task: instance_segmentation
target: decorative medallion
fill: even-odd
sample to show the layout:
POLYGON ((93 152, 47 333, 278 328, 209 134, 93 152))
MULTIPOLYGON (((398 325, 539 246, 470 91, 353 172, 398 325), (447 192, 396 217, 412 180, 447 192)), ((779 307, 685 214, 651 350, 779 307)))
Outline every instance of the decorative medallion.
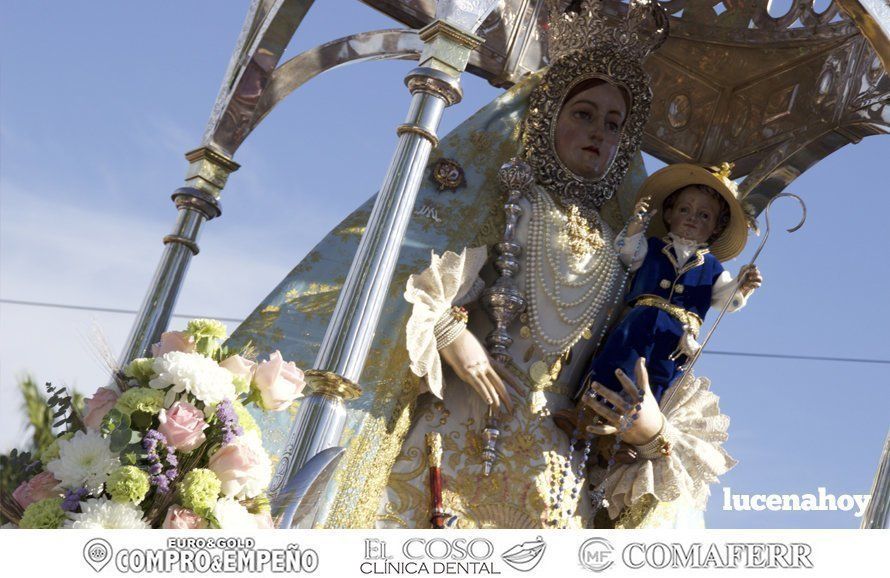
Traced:
POLYGON ((690 98, 685 94, 680 93, 674 96, 670 101, 667 107, 667 119, 672 128, 678 130, 684 128, 688 124, 691 117, 691 105, 690 98))
POLYGON ((534 383, 539 385, 546 383, 550 380, 550 370, 545 362, 539 360, 532 364, 529 370, 529 376, 534 383))
POLYGON ((466 182, 464 172, 460 164, 456 161, 452 159, 442 158, 437 161, 432 168, 431 177, 438 187, 439 192, 447 190, 455 193, 458 188, 466 186, 466 182))

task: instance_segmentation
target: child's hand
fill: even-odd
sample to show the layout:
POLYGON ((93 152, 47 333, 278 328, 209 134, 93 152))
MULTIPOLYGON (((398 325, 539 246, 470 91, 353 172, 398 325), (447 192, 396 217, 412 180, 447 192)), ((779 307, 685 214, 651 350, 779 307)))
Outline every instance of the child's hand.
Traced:
POLYGON ((763 279, 762 275, 756 265, 745 265, 740 271, 740 282, 739 289, 746 297, 762 285, 763 279))
MULTIPOLYGON (((641 199, 635 204, 634 209, 634 215, 638 220, 642 220, 642 218, 649 210, 649 205, 651 202, 651 196, 648 196, 641 199)), ((656 209, 653 214, 658 211, 656 209)))
POLYGON ((634 207, 634 211, 627 228, 627 236, 632 236, 642 231, 645 221, 646 215, 653 216, 658 212, 657 209, 649 211, 649 205, 652 198, 647 196, 639 200, 634 207))

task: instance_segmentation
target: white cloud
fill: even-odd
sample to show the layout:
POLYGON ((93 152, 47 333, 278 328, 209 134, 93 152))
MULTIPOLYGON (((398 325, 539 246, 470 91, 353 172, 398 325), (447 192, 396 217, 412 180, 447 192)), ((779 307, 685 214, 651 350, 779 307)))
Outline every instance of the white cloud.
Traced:
MULTIPOLYGON (((162 251, 161 239, 172 227, 175 214, 171 209, 169 223, 133 214, 114 213, 94 203, 89 206, 66 201, 48 200, 37 192, 3 182, 0 255, 0 293, 4 298, 92 306, 137 309, 162 251)), ((106 382, 107 368, 99 359, 91 342, 94 322, 102 330, 114 355, 120 351, 134 317, 127 315, 40 308, 3 304, 0 311, 0 452, 21 443, 24 424, 16 382, 24 372, 31 372, 39 382, 50 381, 59 385, 70 385, 87 395, 106 382)), ((254 247, 226 246, 221 238, 194 260, 176 309, 196 314, 244 317, 277 283, 295 263, 275 262, 254 247)), ((79 191, 66 191, 64 199, 86 199, 79 191)))

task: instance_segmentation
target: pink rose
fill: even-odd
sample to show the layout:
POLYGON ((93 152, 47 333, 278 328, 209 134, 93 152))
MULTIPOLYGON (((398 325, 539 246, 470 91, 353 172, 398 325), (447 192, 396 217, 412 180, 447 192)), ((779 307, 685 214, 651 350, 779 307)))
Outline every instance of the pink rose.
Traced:
POLYGON ((86 400, 86 414, 83 419, 84 425, 89 429, 98 430, 105 415, 114 407, 120 394, 113 388, 103 387, 96 390, 92 397, 86 400))
POLYGON ((237 378, 241 378, 249 385, 253 378, 253 375, 256 367, 256 363, 245 358, 239 355, 232 355, 218 364, 228 370, 237 378))
POLYGON ((207 439, 203 431, 209 426, 204 420, 204 413, 189 402, 177 401, 167 410, 162 409, 159 414, 160 425, 158 431, 165 436, 169 444, 178 450, 188 452, 198 447, 207 439))
POLYGON ((207 528, 207 521, 193 511, 177 505, 171 505, 168 510, 164 521, 161 528, 165 529, 184 530, 191 529, 203 529, 207 528))
POLYGON ((160 342, 152 345, 152 356, 156 358, 170 352, 177 351, 188 353, 193 353, 196 349, 196 344, 193 336, 184 332, 174 331, 162 333, 160 342))
POLYGON ((270 512, 267 511, 262 513, 254 514, 254 517, 257 523, 257 529, 276 529, 270 512))
POLYGON ((304 373, 292 362, 284 362, 279 351, 275 351, 270 356, 268 361, 261 362, 256 369, 254 377, 254 383, 261 395, 261 406, 267 411, 282 411, 288 409, 295 399, 301 397, 301 392, 305 386, 304 373))
POLYGON ((44 499, 61 495, 63 493, 57 490, 60 483, 50 471, 44 471, 31 479, 19 485, 12 495, 22 508, 27 508, 30 504, 44 499))
POLYGON ((248 432, 222 447, 212 455, 208 463, 208 468, 214 472, 222 483, 221 492, 225 497, 234 497, 238 499, 252 498, 263 492, 271 481, 272 470, 271 461, 263 448, 258 436, 254 433, 248 432))

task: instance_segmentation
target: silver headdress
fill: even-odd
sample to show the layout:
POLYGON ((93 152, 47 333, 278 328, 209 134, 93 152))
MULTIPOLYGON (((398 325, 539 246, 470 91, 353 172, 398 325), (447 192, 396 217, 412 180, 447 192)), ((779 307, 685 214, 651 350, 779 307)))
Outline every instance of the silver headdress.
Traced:
POLYGON ((565 2, 550 0, 549 48, 551 64, 540 84, 532 94, 523 130, 524 157, 534 170, 537 181, 552 193, 556 201, 565 207, 576 206, 582 216, 590 223, 596 223, 596 211, 617 190, 640 144, 649 113, 652 98, 649 78, 642 66, 644 58, 664 42, 668 33, 667 15, 655 0, 631 0, 626 19, 618 22, 608 19, 603 12, 600 0, 577 0, 565 11, 565 2), (630 105, 615 159, 604 176, 597 180, 582 177, 569 170, 557 156, 555 146, 556 119, 566 97, 577 84, 596 78, 603 79, 624 89, 630 97, 630 105))

